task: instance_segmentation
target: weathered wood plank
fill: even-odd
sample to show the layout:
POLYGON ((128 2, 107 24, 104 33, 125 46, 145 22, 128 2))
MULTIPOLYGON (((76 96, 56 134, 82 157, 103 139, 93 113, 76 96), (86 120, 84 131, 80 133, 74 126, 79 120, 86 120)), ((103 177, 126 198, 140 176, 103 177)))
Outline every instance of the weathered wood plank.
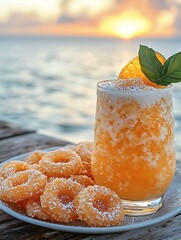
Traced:
POLYGON ((14 137, 12 136, 17 136, 29 133, 32 133, 36 131, 31 131, 22 129, 18 128, 20 129, 16 128, 18 129, 4 129, 0 130, 0 140, 7 138, 14 137))
POLYGON ((18 136, 11 138, 4 139, 0 141, 0 162, 2 162, 14 156, 38 149, 42 149, 52 147, 59 146, 63 146, 71 143, 61 140, 57 139, 47 136, 39 134, 33 133, 29 133, 31 134, 26 134, 19 136, 18 136))
POLYGON ((71 233, 66 233, 45 228, 39 227, 22 222, 16 219, 12 218, 4 213, 0 213, 0 214, 5 215, 5 220, 7 217, 9 221, 6 221, 6 223, 0 222, 0 239, 3 240, 15 239, 19 240, 21 239, 25 240, 34 239, 48 239, 57 240, 70 239, 74 240, 78 239, 87 240, 114 240, 118 239, 125 240, 153 240, 161 240, 165 239, 176 240, 181 239, 181 231, 180 227, 181 221, 181 214, 177 216, 169 221, 160 225, 149 227, 144 228, 126 232, 110 234, 94 235, 82 235, 84 234, 79 235, 71 233))
POLYGON ((32 133, 36 131, 32 130, 24 129, 13 124, 8 122, 2 121, 0 121, 0 140, 2 139, 9 138, 15 136, 21 135, 29 133, 32 133))
POLYGON ((177 161, 176 166, 181 172, 181 161, 179 161, 181 160, 177 161))
POLYGON ((17 125, 13 124, 13 123, 1 120, 0 121, 0 128, 12 128, 13 127, 14 128, 15 127, 16 129, 17 125))
POLYGON ((33 239, 50 239, 53 237, 58 235, 60 240, 67 239, 72 237, 76 235, 77 234, 63 232, 47 229, 42 227, 38 227, 34 225, 29 224, 18 220, 7 215, 8 214, 2 213, 0 211, 0 216, 3 216, 4 216, 5 220, 7 217, 8 221, 5 221, 7 222, 2 221, 2 217, 1 217, 0 222, 0 239, 3 240, 8 240, 15 239, 19 240, 22 239, 22 240, 26 239, 30 240, 29 239, 35 240, 33 239))
MULTIPOLYGON (((116 240, 120 239, 123 240, 177 240, 181 239, 181 230, 180 226, 181 222, 181 215, 178 215, 173 219, 161 225, 151 226, 153 227, 147 227, 140 229, 125 232, 119 233, 110 234, 94 235, 90 235, 84 236, 86 235, 81 236, 80 234, 79 238, 72 238, 75 240, 75 239, 86 240, 116 240)), ((58 236, 56 236, 51 239, 53 240, 58 240, 58 236)))

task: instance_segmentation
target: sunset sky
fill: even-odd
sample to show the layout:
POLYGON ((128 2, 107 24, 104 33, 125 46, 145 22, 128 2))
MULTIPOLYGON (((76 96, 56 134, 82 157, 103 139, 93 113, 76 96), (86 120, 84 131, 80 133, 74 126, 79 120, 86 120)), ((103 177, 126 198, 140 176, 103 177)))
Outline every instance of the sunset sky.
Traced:
POLYGON ((0 0, 0 34, 3 35, 68 35, 85 36, 112 36, 124 38, 129 38, 142 36, 147 37, 170 37, 181 36, 181 0, 97 0, 28 0, 0 0))

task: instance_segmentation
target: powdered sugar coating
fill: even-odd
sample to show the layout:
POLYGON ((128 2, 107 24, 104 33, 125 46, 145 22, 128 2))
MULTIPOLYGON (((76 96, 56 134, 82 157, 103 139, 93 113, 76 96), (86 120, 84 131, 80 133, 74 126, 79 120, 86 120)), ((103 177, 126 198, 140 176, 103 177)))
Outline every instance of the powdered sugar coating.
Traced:
POLYGON ((82 163, 83 166, 81 172, 80 170, 79 174, 90 176, 92 176, 91 169, 91 161, 93 149, 93 143, 91 142, 81 142, 76 146, 75 150, 77 154, 81 157, 82 163))
POLYGON ((28 216, 35 218, 37 218, 43 220, 49 220, 54 221, 54 219, 50 216, 42 209, 40 201, 40 195, 37 195, 27 200, 25 208, 26 208, 26 212, 28 216))
POLYGON ((78 217, 75 207, 75 198, 82 189, 82 187, 80 184, 69 179, 59 178, 57 178, 47 184, 45 189, 43 193, 40 197, 41 205, 44 211, 57 221, 64 222, 68 222, 76 220, 78 217))
POLYGON ((91 142, 81 142, 76 146, 75 150, 80 157, 81 157, 82 161, 85 161, 90 162, 91 160, 91 158, 93 150, 93 143, 91 142))
POLYGON ((0 178, 0 200, 1 198, 1 191, 2 193, 1 186, 4 179, 1 175, 0 178))
POLYGON ((90 186, 82 190, 78 195, 76 199, 76 207, 79 218, 81 220, 85 221, 88 225, 93 226, 109 226, 116 225, 122 222, 124 215, 121 199, 117 196, 117 194, 112 191, 108 188, 103 186, 95 185, 94 186, 90 186))
POLYGON ((24 171, 18 172, 7 178, 2 182, 1 187, 1 199, 7 202, 12 202, 16 203, 22 201, 31 197, 36 194, 42 193, 46 185, 47 181, 47 177, 40 172, 36 170, 32 169, 29 169, 24 171))
POLYGON ((85 175, 73 175, 69 178, 72 180, 77 182, 83 186, 84 187, 86 187, 91 186, 95 184, 95 181, 89 177, 85 175))
POLYGON ((81 159, 76 152, 72 150, 67 150, 62 149, 50 152, 43 156, 39 163, 40 169, 46 176, 51 177, 69 177, 73 174, 77 174, 82 168, 82 164, 81 159))
POLYGON ((12 161, 5 163, 2 167, 0 171, 0 176, 5 179, 6 178, 12 175, 17 172, 23 171, 29 169, 30 169, 31 166, 29 165, 25 162, 19 161, 20 160, 16 160, 12 161))
POLYGON ((32 170, 33 169, 34 169, 41 172, 40 165, 35 163, 35 164, 30 165, 32 170))
POLYGON ((36 164, 38 164, 41 159, 45 154, 45 152, 36 150, 37 151, 35 151, 29 155, 25 158, 25 162, 31 165, 36 164))

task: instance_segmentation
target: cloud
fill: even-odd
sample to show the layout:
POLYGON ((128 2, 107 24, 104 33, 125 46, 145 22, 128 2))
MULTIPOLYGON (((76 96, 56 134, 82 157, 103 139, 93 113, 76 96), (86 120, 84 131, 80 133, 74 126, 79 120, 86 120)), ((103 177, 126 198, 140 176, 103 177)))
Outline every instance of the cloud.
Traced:
POLYGON ((66 14, 61 15, 57 20, 56 23, 64 24, 69 23, 82 22, 86 22, 90 20, 90 19, 85 16, 73 16, 66 14))
POLYGON ((34 12, 11 12, 6 20, 0 22, 0 29, 1 33, 12 33, 16 32, 29 33, 35 33, 69 35, 86 35, 98 35, 105 34, 109 31, 109 27, 107 25, 104 33, 101 32, 101 24, 108 19, 116 18, 118 25, 126 14, 129 17, 128 13, 133 12, 139 19, 144 18, 148 21, 149 28, 145 32, 145 36, 173 36, 176 34, 181 36, 181 0, 131 0, 133 1, 122 0, 59 0, 59 16, 51 20, 46 20, 41 17, 41 12, 39 9, 39 16, 38 11, 34 12))
POLYGON ((11 13, 6 21, 4 21, 0 22, 0 28, 9 29, 14 28, 29 27, 33 27, 39 25, 45 24, 45 22, 41 20, 37 14, 33 12, 29 13, 23 13, 15 12, 11 12, 11 13))
POLYGON ((160 0, 162 1, 158 0, 151 0, 150 3, 152 7, 152 9, 154 9, 156 11, 165 10, 169 10, 171 5, 170 2, 171 1, 165 0, 160 0))
POLYGON ((174 7, 175 5, 175 13, 176 11, 175 16, 175 20, 174 24, 175 34, 181 35, 181 1, 179 0, 175 0, 174 3, 175 1, 174 7))
POLYGON ((154 7, 154 11, 157 13, 158 19, 157 23, 155 20, 155 26, 161 30, 161 29, 166 30, 167 29, 170 34, 174 36, 175 35, 180 35, 181 37, 181 1, 179 0, 169 0, 171 1, 165 0, 162 1, 152 0, 152 7, 154 7))
POLYGON ((96 17, 96 20, 99 16, 103 14, 114 6, 114 1, 112 0, 98 0, 94 1, 86 0, 60 0, 60 5, 59 3, 60 9, 60 16, 58 20, 59 23, 64 22, 65 24, 66 20, 68 22, 72 21, 76 22, 84 20, 93 20, 93 22, 96 17))

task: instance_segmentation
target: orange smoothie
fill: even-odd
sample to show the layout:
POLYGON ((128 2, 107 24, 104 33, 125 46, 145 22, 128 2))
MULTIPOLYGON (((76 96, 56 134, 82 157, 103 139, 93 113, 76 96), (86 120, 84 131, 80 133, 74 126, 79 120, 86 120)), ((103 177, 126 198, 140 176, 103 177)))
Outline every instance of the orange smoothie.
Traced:
POLYGON ((134 80, 133 87, 131 81, 129 86, 117 86, 115 81, 103 81, 98 84, 97 95, 97 103, 95 127, 94 138, 94 146, 92 162, 92 173, 97 184, 103 185, 108 187, 117 193, 121 199, 132 201, 142 201, 156 199, 160 197, 165 193, 173 178, 175 170, 175 156, 174 133, 174 124, 172 107, 172 96, 171 87, 161 88, 157 88, 146 86, 138 81, 136 85, 134 80))

